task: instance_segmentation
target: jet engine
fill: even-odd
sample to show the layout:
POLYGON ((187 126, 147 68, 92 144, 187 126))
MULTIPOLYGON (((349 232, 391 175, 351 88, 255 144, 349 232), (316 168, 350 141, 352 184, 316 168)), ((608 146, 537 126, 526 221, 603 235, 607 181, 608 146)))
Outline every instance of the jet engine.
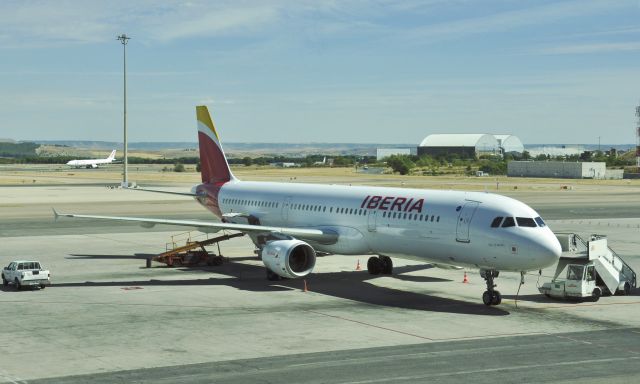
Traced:
POLYGON ((268 269, 279 276, 289 278, 298 278, 303 277, 311 273, 315 265, 316 257, 316 251, 308 244, 299 240, 276 240, 267 243, 262 250, 261 255, 263 262, 268 269))

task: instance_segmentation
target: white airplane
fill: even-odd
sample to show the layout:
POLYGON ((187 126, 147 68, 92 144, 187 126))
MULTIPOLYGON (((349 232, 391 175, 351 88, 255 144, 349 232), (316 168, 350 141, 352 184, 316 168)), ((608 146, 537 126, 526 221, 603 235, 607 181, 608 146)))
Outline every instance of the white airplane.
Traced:
POLYGON ((325 157, 327 156, 325 156, 322 161, 317 161, 312 164, 314 165, 326 165, 327 158, 325 157))
POLYGON ((190 193, 177 193, 192 196, 223 222, 213 222, 67 214, 54 212, 56 219, 60 216, 137 222, 146 227, 162 224, 181 225, 207 232, 234 230, 247 233, 259 249, 269 280, 303 277, 311 273, 315 265, 317 252, 348 255, 372 254, 366 265, 370 274, 392 274, 392 257, 415 260, 445 268, 461 267, 479 269, 488 286, 482 297, 485 305, 500 305, 501 295, 493 281, 501 271, 521 272, 542 269, 557 262, 561 253, 561 247, 556 237, 538 214, 527 205, 511 198, 492 193, 372 187, 241 181, 232 174, 207 108, 197 106, 197 117, 202 183, 193 187, 190 193))
POLYGON ((90 159, 76 160, 72 160, 66 163, 68 165, 72 167, 79 168, 85 167, 88 168, 96 168, 102 164, 108 164, 113 162, 115 158, 116 150, 113 150, 107 158, 103 159, 90 159))

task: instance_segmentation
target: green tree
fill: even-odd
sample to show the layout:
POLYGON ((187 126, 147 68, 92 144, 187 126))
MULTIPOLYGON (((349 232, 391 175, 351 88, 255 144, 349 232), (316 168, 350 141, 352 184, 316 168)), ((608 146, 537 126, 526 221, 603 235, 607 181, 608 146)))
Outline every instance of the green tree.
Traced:
POLYGON ((409 173, 411 169, 415 167, 415 164, 411 161, 407 155, 392 155, 387 158, 387 164, 392 168, 394 172, 398 172, 402 175, 405 175, 409 173))
POLYGON ((178 162, 178 163, 175 164, 173 171, 176 172, 185 172, 185 168, 183 164, 178 162))

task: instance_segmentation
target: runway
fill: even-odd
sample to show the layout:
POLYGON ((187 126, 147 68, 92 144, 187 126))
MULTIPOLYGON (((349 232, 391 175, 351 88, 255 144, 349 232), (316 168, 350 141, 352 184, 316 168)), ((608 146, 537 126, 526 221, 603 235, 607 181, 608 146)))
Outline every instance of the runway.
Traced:
MULTIPOLYGON (((211 219, 209 215, 190 198, 108 189, 98 186, 26 186, 1 189, 0 232, 3 236, 0 256, 3 265, 14 259, 38 259, 52 271, 53 286, 44 290, 15 292, 11 287, 0 291, 0 323, 0 382, 175 382, 194 383, 295 382, 360 383, 433 381, 446 382, 633 382, 639 375, 640 298, 637 291, 631 296, 604 297, 597 303, 580 303, 551 300, 539 294, 535 285, 550 278, 553 269, 528 275, 518 295, 519 274, 503 273, 497 281, 505 299, 500 307, 485 307, 479 299, 485 284, 476 271, 469 271, 469 284, 462 284, 462 271, 444 270, 396 259, 394 276, 376 277, 355 269, 357 260, 366 264, 366 257, 330 256, 319 258, 314 274, 307 279, 309 292, 303 292, 302 280, 268 282, 261 262, 255 258, 250 240, 241 237, 221 244, 221 251, 230 260, 221 267, 187 268, 144 267, 144 257, 164 251, 167 242, 184 228, 155 227, 151 230, 95 221, 53 220, 52 206, 61 211, 138 216, 211 219), (25 361, 37 361, 38 369, 21 369, 25 361), (18 305, 21 309, 21 317, 6 309, 18 305)), ((630 210, 606 209, 624 204, 636 207, 637 200, 614 190, 607 201, 597 189, 573 195, 570 208, 558 207, 558 193, 523 195, 563 219, 547 220, 552 230, 607 234, 613 247, 637 272, 640 268, 639 221, 630 210), (573 217, 568 210, 579 211, 598 198, 605 208, 599 217, 573 217)))

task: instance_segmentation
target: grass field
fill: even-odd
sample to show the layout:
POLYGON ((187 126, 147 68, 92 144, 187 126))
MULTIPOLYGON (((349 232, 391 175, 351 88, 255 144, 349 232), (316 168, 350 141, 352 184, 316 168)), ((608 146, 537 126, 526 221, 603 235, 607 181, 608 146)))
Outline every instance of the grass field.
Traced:
MULTIPOLYGON (((515 194, 521 191, 602 190, 612 189, 629 191, 636 190, 640 193, 640 180, 593 180, 525 178, 458 176, 408 176, 380 174, 367 174, 356 172, 354 168, 297 168, 249 167, 239 166, 231 168, 237 177, 244 180, 316 183, 329 183, 351 185, 363 185, 397 187, 485 191, 515 194)), ((116 185, 122 180, 122 165, 113 165, 96 169, 74 169, 60 165, 28 165, 22 166, 9 165, 0 167, 0 185, 51 184, 95 184, 116 185)), ((170 171, 163 171, 163 168, 173 169, 171 165, 129 165, 129 180, 139 185, 174 184, 181 186, 193 185, 200 182, 200 174, 195 172, 195 166, 186 166, 186 172, 178 173, 170 171)))

